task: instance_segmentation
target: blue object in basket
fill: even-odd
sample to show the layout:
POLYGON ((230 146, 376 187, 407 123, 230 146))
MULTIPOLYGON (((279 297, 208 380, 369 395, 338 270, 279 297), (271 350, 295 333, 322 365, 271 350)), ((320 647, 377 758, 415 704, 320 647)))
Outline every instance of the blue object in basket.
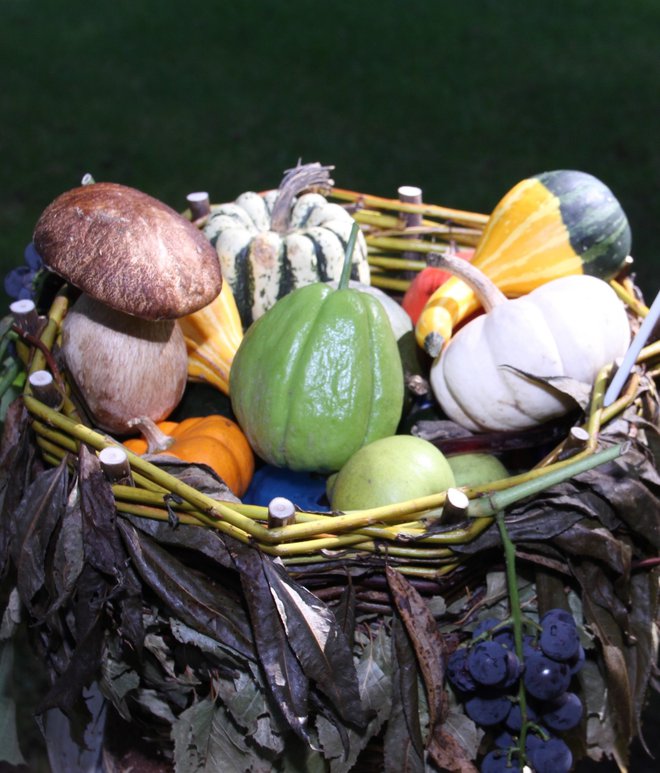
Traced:
POLYGON ((326 476, 314 473, 294 471, 267 464, 258 469, 255 473, 248 489, 242 498, 244 503, 267 506, 274 497, 281 496, 290 500, 301 509, 306 510, 328 512, 330 508, 325 492, 326 486, 326 476))

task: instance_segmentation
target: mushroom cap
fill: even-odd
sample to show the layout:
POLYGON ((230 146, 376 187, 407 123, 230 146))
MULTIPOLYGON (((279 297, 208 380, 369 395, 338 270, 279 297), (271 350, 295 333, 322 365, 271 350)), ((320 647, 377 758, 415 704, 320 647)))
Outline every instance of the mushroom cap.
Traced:
POLYGON ((216 251, 201 231, 187 219, 160 201, 136 189, 115 183, 100 182, 81 186, 65 192, 48 205, 35 226, 33 241, 46 267, 97 300, 117 310, 148 320, 179 318, 208 305, 219 293, 222 285, 222 274, 216 251))

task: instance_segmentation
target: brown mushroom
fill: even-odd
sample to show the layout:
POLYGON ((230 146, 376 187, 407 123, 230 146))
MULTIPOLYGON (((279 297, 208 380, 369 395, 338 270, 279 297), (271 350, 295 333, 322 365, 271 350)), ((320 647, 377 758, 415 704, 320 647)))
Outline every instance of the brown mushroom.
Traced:
POLYGON ((215 250, 193 224, 159 201, 135 189, 112 183, 92 183, 63 193, 45 209, 35 228, 33 241, 46 266, 84 292, 70 309, 63 324, 62 350, 64 361, 96 425, 117 435, 130 432, 130 420, 144 415, 158 422, 170 414, 183 395, 187 377, 187 351, 177 319, 205 306, 219 294, 223 278, 215 250))
POLYGON ((196 226, 162 202, 136 189, 113 183, 92 183, 67 191, 58 197, 44 210, 35 227, 33 242, 46 267, 94 298, 119 311, 149 320, 178 318, 204 307, 220 293, 222 278, 216 251, 196 226))

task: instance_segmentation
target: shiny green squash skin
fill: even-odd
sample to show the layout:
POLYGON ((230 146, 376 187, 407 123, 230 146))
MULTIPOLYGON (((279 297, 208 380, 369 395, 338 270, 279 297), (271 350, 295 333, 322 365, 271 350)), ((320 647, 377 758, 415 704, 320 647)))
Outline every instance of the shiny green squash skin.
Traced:
POLYGON ((230 396, 234 413, 257 455, 271 464, 295 470, 330 472, 338 470, 356 450, 366 443, 395 433, 402 411, 404 388, 401 360, 389 320, 379 301, 367 294, 353 289, 333 289, 322 282, 296 289, 281 299, 249 327, 235 356, 230 373, 230 396))

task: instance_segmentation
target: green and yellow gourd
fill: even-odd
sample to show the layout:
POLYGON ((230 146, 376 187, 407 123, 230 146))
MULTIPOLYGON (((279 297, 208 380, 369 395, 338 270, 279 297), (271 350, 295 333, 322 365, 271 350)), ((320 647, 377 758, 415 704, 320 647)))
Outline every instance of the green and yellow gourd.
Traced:
MULTIPOLYGON (((334 184, 329 178, 329 168, 316 163, 297 166, 286 173, 278 189, 260 193, 248 191, 240 195, 234 202, 213 206, 203 231, 217 250, 224 279, 231 286, 244 329, 257 319, 279 299, 298 287, 321 281, 338 280, 342 272, 346 247, 354 220, 347 210, 335 203, 328 202, 321 193, 308 191, 329 188, 334 184)), ((366 241, 359 233, 353 258, 352 279, 368 284, 370 280, 366 241)))
POLYGON ((347 286, 353 246, 358 230, 355 224, 346 252, 344 271, 337 290, 324 283, 315 283, 295 290, 278 301, 248 329, 235 356, 230 373, 230 396, 234 413, 255 452, 266 462, 294 470, 329 472, 337 471, 357 449, 372 441, 395 433, 402 412, 404 385, 401 359, 389 319, 380 302, 369 294, 347 286))
MULTIPOLYGON (((594 176, 580 171, 559 170, 542 173, 521 181, 502 198, 490 216, 471 262, 508 297, 521 296, 549 281, 563 276, 586 274, 606 280, 616 275, 629 254, 631 245, 631 230, 625 213, 610 189, 594 176)), ((416 342, 434 357, 458 324, 480 309, 479 299, 470 286, 458 277, 451 277, 429 299, 416 322, 416 342)))

